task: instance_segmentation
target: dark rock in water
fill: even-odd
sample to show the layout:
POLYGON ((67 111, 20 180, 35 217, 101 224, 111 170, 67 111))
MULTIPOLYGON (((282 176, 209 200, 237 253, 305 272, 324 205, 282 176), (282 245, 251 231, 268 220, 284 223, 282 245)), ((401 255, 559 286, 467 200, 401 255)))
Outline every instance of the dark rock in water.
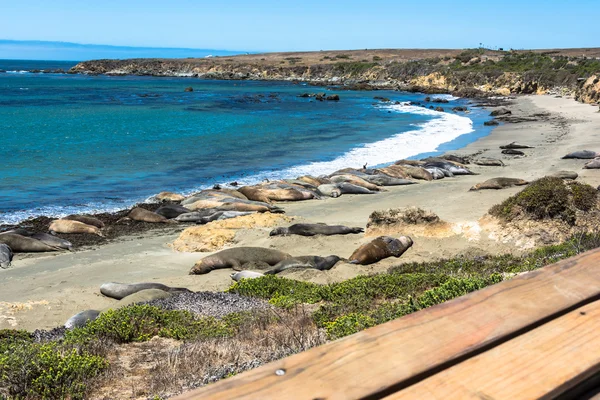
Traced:
POLYGON ((395 101, 394 103, 395 105, 399 105, 402 103, 399 101, 395 101))
POLYGON ((435 108, 432 106, 428 106, 430 107, 428 108, 433 110, 435 108))
POLYGON ((442 112, 444 112, 444 108, 439 106, 435 108, 435 111, 442 112))
POLYGON ((375 96, 374 98, 375 100, 379 100, 383 102, 390 102, 390 99, 385 97, 379 96, 375 96))
POLYGON ((326 97, 326 93, 319 93, 315 95, 315 99, 319 101, 323 101, 326 97))
POLYGON ((327 95, 326 100, 331 101, 339 101, 340 99, 339 95, 335 94, 333 95, 328 96, 327 95))
POLYGON ((430 102, 431 100, 432 99, 428 96, 426 97, 425 97, 424 101, 426 102, 430 102))
POLYGON ((220 190, 221 188, 222 187, 218 184, 214 184, 216 185, 213 185, 212 189, 216 190, 220 190))
POLYGON ((467 107, 461 106, 457 106, 453 108, 452 107, 452 111, 457 112, 463 112, 467 111, 467 107))
POLYGON ((192 92, 195 90, 191 87, 187 87, 183 90, 186 92, 192 92))
POLYGON ((257 298, 247 297, 232 293, 217 292, 178 293, 168 298, 150 301, 147 304, 169 310, 186 310, 199 315, 206 316, 211 316, 219 318, 234 312, 240 312, 252 310, 263 309, 270 307, 268 302, 257 298))
POLYGON ((449 103, 449 101, 445 99, 439 98, 435 98, 431 99, 431 102, 438 103, 449 103))
POLYGON ((229 184, 230 186, 234 186, 235 187, 239 185, 240 184, 236 181, 231 182, 229 184))
POLYGON ((490 116, 494 116, 492 117, 506 115, 512 114, 512 112, 506 108, 501 108, 496 110, 495 110, 490 113, 490 116))
POLYGON ((315 93, 303 93, 299 95, 296 97, 305 98, 315 97, 315 93))
POLYGON ((499 125, 499 122, 494 120, 489 120, 491 121, 486 121, 484 122, 484 126, 495 126, 499 125))

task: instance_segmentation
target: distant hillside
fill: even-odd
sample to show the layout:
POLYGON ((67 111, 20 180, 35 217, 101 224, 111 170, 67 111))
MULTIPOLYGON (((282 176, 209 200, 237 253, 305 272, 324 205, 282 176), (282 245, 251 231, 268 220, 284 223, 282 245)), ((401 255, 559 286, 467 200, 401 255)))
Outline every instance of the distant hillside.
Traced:
POLYGON ((231 51, 208 49, 170 48, 135 47, 86 44, 82 44, 63 42, 31 41, 0 40, 0 59, 44 60, 79 61, 95 59, 153 58, 201 58, 211 55, 231 55, 245 53, 238 51, 231 51))

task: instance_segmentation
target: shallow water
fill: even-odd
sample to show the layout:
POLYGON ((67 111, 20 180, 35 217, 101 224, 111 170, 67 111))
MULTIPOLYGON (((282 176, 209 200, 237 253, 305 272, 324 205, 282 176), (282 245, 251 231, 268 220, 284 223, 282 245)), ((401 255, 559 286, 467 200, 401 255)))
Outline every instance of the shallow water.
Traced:
MULTIPOLYGON (((382 96, 398 102, 423 101, 425 95, 388 91, 363 92, 341 91, 285 82, 207 81, 188 78, 116 77, 19 73, 0 73, 0 183, 0 222, 9 223, 39 214, 56 215, 73 212, 88 212, 123 208, 163 190, 189 192, 218 183, 230 182, 251 183, 268 178, 288 177, 307 173, 318 175, 344 167, 372 166, 419 154, 460 148, 491 131, 482 124, 487 118, 486 110, 472 109, 470 114, 439 113, 419 107, 379 102, 373 96, 382 96), (296 96, 305 92, 339 93, 342 101, 317 101, 296 96), (183 92, 188 85, 194 87, 194 92, 183 92)), ((12 60, 9 65, 0 60, 0 70, 23 71, 12 60)), ((467 104, 467 100, 450 98, 452 102, 440 105, 446 108, 467 104)), ((27 68, 49 69, 37 62, 27 68)))

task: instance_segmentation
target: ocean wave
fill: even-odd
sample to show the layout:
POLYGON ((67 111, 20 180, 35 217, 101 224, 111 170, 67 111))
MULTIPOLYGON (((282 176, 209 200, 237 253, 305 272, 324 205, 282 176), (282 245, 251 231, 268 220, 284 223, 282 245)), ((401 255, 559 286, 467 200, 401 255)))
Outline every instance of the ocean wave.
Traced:
POLYGON ((460 97, 455 96, 448 94, 435 94, 430 96, 432 98, 436 98, 450 101, 454 101, 460 99, 460 97))
MULTIPOLYGON (((408 103, 377 106, 384 112, 391 112, 427 115, 435 118, 420 125, 415 125, 413 130, 402 132, 380 141, 359 146, 332 160, 316 162, 290 167, 275 171, 263 171, 248 177, 231 177, 219 184, 225 184, 235 179, 242 185, 248 185, 258 183, 266 179, 273 180, 288 178, 292 178, 303 175, 312 175, 317 176, 330 173, 343 168, 351 167, 360 169, 365 163, 371 167, 388 164, 398 160, 424 153, 436 151, 440 145, 451 141, 462 135, 474 132, 472 120, 467 117, 449 113, 438 112, 427 108, 412 106, 408 103)), ((146 198, 115 200, 108 202, 98 202, 69 206, 46 206, 33 209, 0 214, 0 224, 16 224, 30 218, 43 215, 57 218, 76 213, 88 213, 115 212, 130 207, 139 202, 151 202, 154 195, 146 198)), ((210 184, 179 191, 185 195, 189 195, 200 190, 212 187, 210 184)))
POLYGON ((6 73, 13 74, 25 74, 30 73, 30 71, 22 70, 14 70, 10 71, 6 71, 6 73))

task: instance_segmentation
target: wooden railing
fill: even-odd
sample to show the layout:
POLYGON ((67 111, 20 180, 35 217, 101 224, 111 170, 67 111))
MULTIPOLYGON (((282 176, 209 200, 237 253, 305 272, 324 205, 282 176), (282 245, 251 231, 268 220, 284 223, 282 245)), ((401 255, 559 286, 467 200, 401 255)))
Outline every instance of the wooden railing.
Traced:
POLYGON ((545 398, 596 398, 595 388, 600 386, 600 250, 594 250, 470 294, 266 365, 176 397, 180 400, 215 399, 386 399, 522 399, 545 398))

